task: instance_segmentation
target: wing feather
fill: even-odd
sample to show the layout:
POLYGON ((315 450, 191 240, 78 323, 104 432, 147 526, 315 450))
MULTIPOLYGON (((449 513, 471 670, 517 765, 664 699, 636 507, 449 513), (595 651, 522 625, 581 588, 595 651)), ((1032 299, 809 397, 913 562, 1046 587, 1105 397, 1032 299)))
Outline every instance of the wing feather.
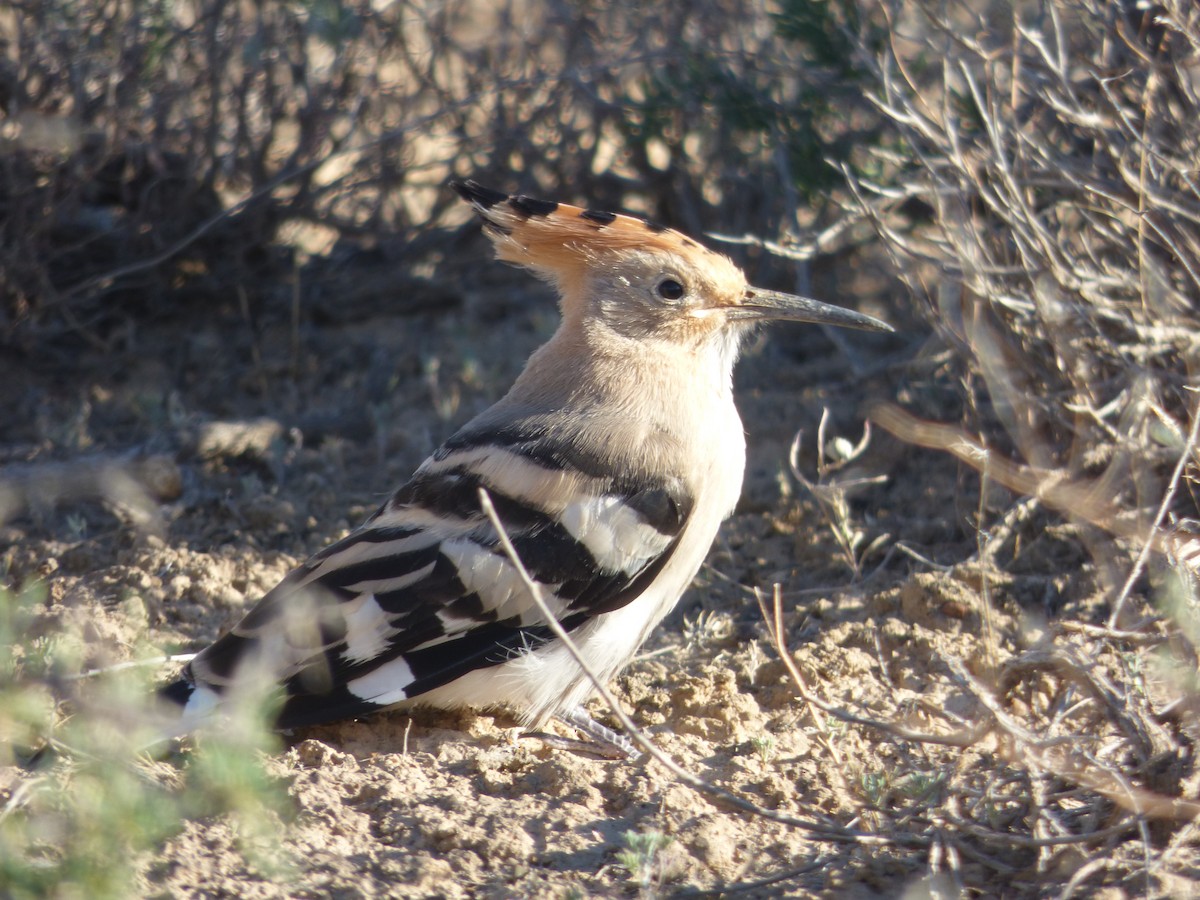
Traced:
POLYGON ((281 728, 358 715, 418 696, 477 669, 494 666, 543 645, 554 637, 479 506, 478 489, 486 488, 521 559, 561 622, 569 629, 626 605, 644 591, 668 560, 685 525, 692 501, 678 482, 612 473, 612 466, 569 441, 555 440, 545 423, 533 420, 496 430, 465 430, 446 444, 358 530, 314 556, 277 586, 228 634, 196 657, 186 674, 195 683, 222 689, 249 655, 277 654, 271 663, 287 692, 281 728))

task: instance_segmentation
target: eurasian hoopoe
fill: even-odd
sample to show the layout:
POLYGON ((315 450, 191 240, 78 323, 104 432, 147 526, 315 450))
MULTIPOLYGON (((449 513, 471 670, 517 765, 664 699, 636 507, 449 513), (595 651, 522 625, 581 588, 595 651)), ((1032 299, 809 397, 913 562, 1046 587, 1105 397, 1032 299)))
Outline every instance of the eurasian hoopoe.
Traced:
POLYGON ((890 331, 877 319, 807 299, 752 287, 732 261, 677 233, 640 219, 500 193, 469 181, 452 185, 473 206, 500 259, 526 267, 560 292, 561 324, 550 340, 533 354, 508 394, 442 444, 365 524, 298 567, 260 601, 232 631, 198 654, 163 694, 184 707, 187 722, 213 710, 241 672, 264 672, 282 684, 287 695, 277 724, 284 728, 358 716, 409 701, 442 708, 507 706, 532 726, 557 713, 584 724, 577 709, 594 687, 548 627, 481 509, 478 490, 485 487, 519 557, 594 671, 607 680, 621 670, 690 584, 741 490, 745 461, 744 433, 732 396, 732 371, 743 335, 761 321, 780 319, 890 331))

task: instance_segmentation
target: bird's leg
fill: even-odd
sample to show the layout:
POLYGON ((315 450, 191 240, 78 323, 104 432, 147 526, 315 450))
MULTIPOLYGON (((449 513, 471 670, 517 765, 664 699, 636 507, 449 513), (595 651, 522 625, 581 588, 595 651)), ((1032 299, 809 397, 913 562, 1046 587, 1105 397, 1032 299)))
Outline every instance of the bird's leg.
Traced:
POLYGON ((563 723, 577 730, 585 736, 586 740, 577 740, 543 732, 526 732, 521 736, 536 739, 555 749, 585 753, 606 759, 635 761, 643 754, 629 738, 597 722, 589 716, 582 706, 577 706, 555 716, 563 723))
POLYGON ((587 712, 581 704, 558 714, 557 719, 574 728, 586 736, 598 748, 592 751, 609 758, 633 761, 642 756, 642 751, 625 735, 611 729, 593 719, 587 712))

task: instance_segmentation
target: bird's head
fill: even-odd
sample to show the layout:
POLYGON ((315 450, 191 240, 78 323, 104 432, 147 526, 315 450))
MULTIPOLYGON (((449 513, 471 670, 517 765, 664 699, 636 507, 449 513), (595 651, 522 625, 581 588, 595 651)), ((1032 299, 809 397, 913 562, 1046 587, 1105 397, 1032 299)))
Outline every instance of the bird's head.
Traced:
POLYGON ((527 268, 559 289, 564 320, 586 329, 602 328, 614 335, 638 341, 662 340, 691 346, 737 337, 750 326, 768 320, 787 320, 883 331, 893 330, 875 318, 803 297, 751 287, 740 269, 727 257, 706 248, 678 232, 632 217, 497 192, 470 181, 452 183, 456 191, 476 209, 500 259, 527 268))

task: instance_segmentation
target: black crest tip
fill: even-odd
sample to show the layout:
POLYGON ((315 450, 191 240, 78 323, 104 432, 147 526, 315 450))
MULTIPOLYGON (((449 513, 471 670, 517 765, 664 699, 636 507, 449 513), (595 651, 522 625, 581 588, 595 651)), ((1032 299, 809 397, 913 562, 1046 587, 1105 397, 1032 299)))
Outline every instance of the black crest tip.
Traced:
POLYGON ((542 200, 521 195, 510 199, 510 204, 517 212, 526 217, 540 217, 552 214, 559 206, 558 202, 542 200))
POLYGON ((610 224, 616 220, 616 216, 614 213, 591 209, 585 209, 580 213, 580 217, 601 226, 605 226, 610 224))
POLYGON ((509 199, 507 194, 485 187, 472 180, 459 181, 454 179, 449 184, 463 199, 484 209, 490 208, 509 199))

